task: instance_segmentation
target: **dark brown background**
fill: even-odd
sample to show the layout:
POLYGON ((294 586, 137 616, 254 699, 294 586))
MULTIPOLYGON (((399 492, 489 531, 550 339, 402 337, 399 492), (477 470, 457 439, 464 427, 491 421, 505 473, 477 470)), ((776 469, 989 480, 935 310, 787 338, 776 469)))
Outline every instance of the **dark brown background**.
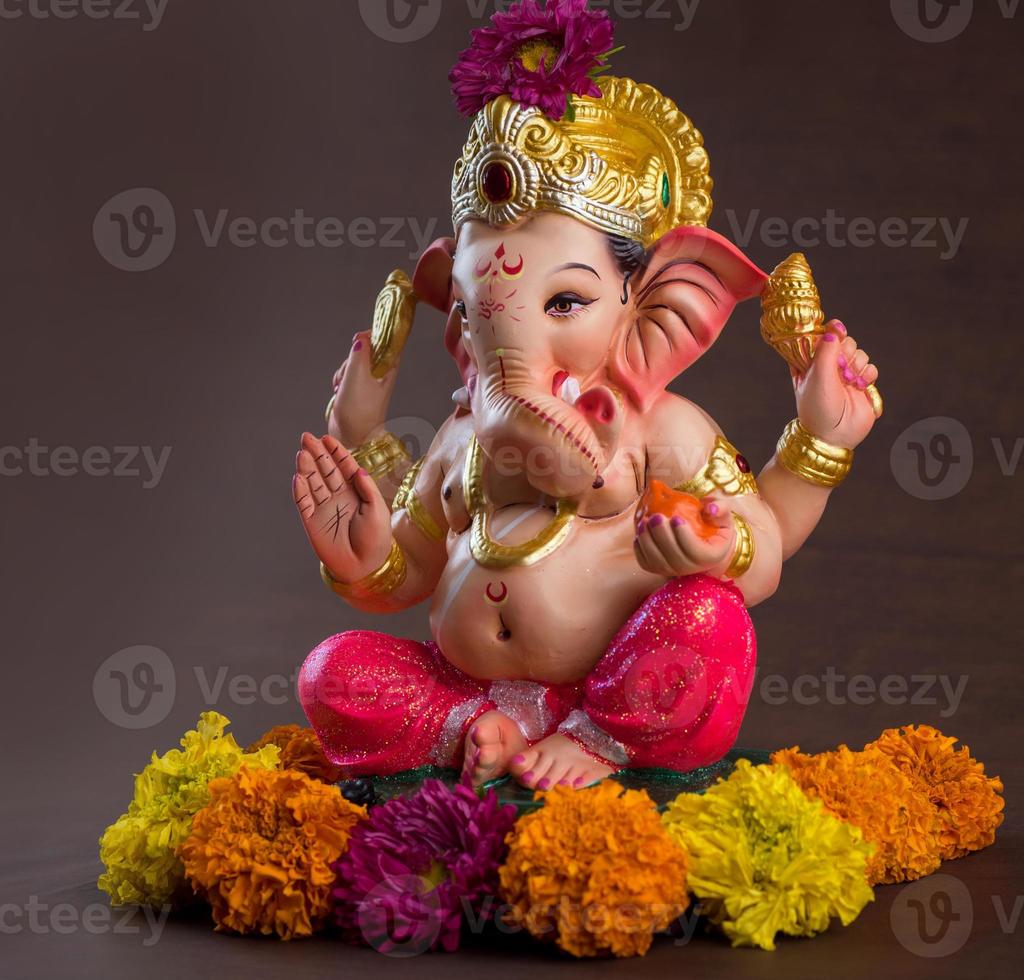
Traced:
MULTIPOLYGON (((323 635, 370 623, 324 593, 289 500, 289 474, 299 433, 319 424, 331 376, 356 330, 366 327, 377 287, 394 265, 412 266, 406 248, 204 248, 192 209, 266 218, 303 208, 312 216, 438 218, 445 233, 450 168, 467 128, 449 105, 445 75, 473 25, 465 0, 446 0, 437 28, 416 43, 390 43, 369 30, 354 1, 171 0, 159 28, 146 33, 136 21, 0 19, 0 78, 3 88, 2 215, 3 445, 174 447, 163 481, 149 492, 132 478, 2 478, 4 646, 1 903, 70 903, 78 913, 98 901, 96 838, 124 806, 151 748, 167 749, 208 705, 229 714, 243 742, 272 724, 301 719, 296 704, 206 702, 194 670, 265 676, 292 671, 323 635), (92 219, 111 196, 134 187, 159 188, 175 205, 177 246, 161 267, 135 275, 111 266, 93 245, 92 219), (174 663, 178 690, 168 717, 140 732, 112 724, 92 692, 95 672, 114 652, 140 643, 162 648, 174 663)), ((1023 15, 1005 20, 996 0, 977 0, 968 30, 949 43, 922 43, 897 27, 887 0, 703 0, 687 32, 652 15, 620 22, 617 71, 662 87, 704 130, 717 182, 715 228, 732 236, 728 214, 803 217, 971 219, 960 253, 944 262, 936 248, 807 248, 832 315, 840 315, 880 365, 889 409, 811 543, 789 564, 780 594, 757 611, 763 676, 812 674, 969 676, 959 711, 945 718, 939 705, 769 703, 755 695, 741 740, 752 747, 861 745, 891 724, 928 721, 960 737, 1007 782, 1008 818, 995 848, 945 868, 969 887, 974 932, 959 954, 924 960, 903 948, 913 916, 889 912, 901 889, 885 888, 854 926, 765 955, 701 938, 684 950, 663 941, 643 963, 586 965, 587 975, 995 977, 1020 955, 1019 930, 1004 933, 995 906, 1012 911, 1020 886, 1022 782, 1019 711, 1020 478, 1003 475, 991 441, 1021 436, 1019 231, 1022 213, 1020 109, 1023 15), (889 455, 906 427, 934 415, 959 419, 974 444, 973 475, 965 490, 943 501, 924 501, 900 488, 889 455)), ((0 935, 5 977, 364 975, 383 972, 546 975, 579 969, 529 945, 398 962, 323 940, 289 946, 212 936, 203 923, 172 923, 151 949, 137 936, 43 930, 0 935)), ((764 460, 793 411, 785 367, 757 338, 757 309, 741 309, 717 349, 676 387, 708 409, 751 457, 764 460)), ((440 318, 422 313, 407 353, 393 414, 441 422, 457 379, 440 345, 440 318)), ((768 268, 794 248, 753 239, 750 255, 768 268)), ((423 636, 426 617, 417 609, 387 624, 404 635, 423 636)), ((909 472, 899 448, 895 472, 909 472)))

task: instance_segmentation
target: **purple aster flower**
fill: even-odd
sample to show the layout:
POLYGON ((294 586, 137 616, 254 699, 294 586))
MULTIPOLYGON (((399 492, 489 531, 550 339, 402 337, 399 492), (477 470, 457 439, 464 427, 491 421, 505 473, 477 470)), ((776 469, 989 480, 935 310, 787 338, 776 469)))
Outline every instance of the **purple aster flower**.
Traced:
POLYGON ((558 120, 564 117, 573 95, 599 98, 601 93, 594 79, 595 72, 602 68, 614 42, 614 26, 606 11, 589 11, 586 0, 548 0, 543 8, 537 0, 523 0, 503 13, 495 13, 491 26, 473 30, 471 46, 463 52, 449 76, 459 111, 468 116, 474 115, 493 99, 505 94, 521 104, 540 107, 551 118, 558 120))
POLYGON ((338 877, 333 890, 335 920, 349 939, 365 943, 385 953, 414 954, 440 948, 450 952, 459 948, 464 912, 471 912, 478 923, 493 916, 498 882, 498 869, 506 856, 505 838, 516 819, 515 807, 500 805, 493 790, 479 798, 467 782, 450 789, 438 780, 427 780, 414 795, 395 799, 370 811, 368 819, 352 832, 347 853, 333 866, 338 877))

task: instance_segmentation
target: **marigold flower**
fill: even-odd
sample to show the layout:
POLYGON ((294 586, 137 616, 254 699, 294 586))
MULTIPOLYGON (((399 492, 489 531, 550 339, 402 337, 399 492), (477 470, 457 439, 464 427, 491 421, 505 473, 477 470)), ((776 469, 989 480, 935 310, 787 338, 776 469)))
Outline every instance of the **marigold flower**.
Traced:
POLYGON ((619 784, 607 780, 594 787, 578 791, 557 786, 545 795, 543 808, 520 818, 509 837, 509 857, 500 872, 502 895, 511 906, 511 920, 538 938, 555 939, 560 947, 579 958, 611 954, 620 957, 646 954, 655 932, 666 928, 688 907, 686 853, 666 834, 653 801, 644 791, 624 791, 619 784))
POLYGON ((100 857, 106 869, 98 881, 98 887, 109 894, 113 905, 142 904, 158 906, 171 901, 183 892, 184 870, 175 850, 190 834, 193 816, 209 802, 208 786, 211 780, 233 774, 243 762, 254 768, 273 769, 278 765, 277 747, 269 746, 245 755, 231 734, 224 734, 230 720, 217 712, 207 712, 201 715, 196 729, 186 733, 181 740, 181 747, 158 757, 154 751, 151 761, 135 779, 134 795, 127 812, 105 831, 100 841, 100 857))
POLYGON ((285 940, 308 936, 326 924, 334 875, 332 865, 347 848, 351 829, 365 817, 365 810, 343 799, 339 790, 293 770, 264 771, 242 767, 234 776, 210 783, 210 803, 194 817, 192 833, 179 850, 187 877, 197 892, 210 903, 217 930, 275 935, 285 940))
POLYGON ((929 726, 923 725, 888 730, 866 748, 875 748, 890 757, 897 767, 914 779, 938 810, 941 856, 943 860, 958 858, 991 845, 1004 818, 1003 783, 999 778, 986 776, 983 764, 972 758, 966 746, 954 751, 956 740, 929 726))
POLYGON ((687 849, 690 860, 689 884, 714 922, 720 925, 734 946, 747 945, 773 950, 777 933, 809 937, 825 930, 834 916, 847 926, 874 897, 864 871, 873 846, 864 841, 860 830, 827 813, 820 801, 808 799, 784 766, 753 766, 746 760, 740 760, 734 773, 701 795, 681 793, 662 817, 668 832, 687 849))
POLYGON ((772 762, 786 767, 807 795, 821 800, 829 812, 861 829, 866 840, 877 846, 866 867, 870 885, 889 884, 918 879, 935 871, 941 863, 937 833, 937 816, 935 808, 921 792, 915 782, 894 765, 889 757, 876 749, 855 753, 844 745, 835 751, 812 755, 802 753, 796 748, 778 751, 772 757, 772 762))
POLYGON ((268 745, 275 745, 281 750, 280 768, 296 770, 321 781, 333 784, 345 778, 343 769, 331 763, 326 757, 315 731, 312 728, 291 724, 276 726, 268 731, 259 739, 248 747, 247 752, 254 752, 268 745))

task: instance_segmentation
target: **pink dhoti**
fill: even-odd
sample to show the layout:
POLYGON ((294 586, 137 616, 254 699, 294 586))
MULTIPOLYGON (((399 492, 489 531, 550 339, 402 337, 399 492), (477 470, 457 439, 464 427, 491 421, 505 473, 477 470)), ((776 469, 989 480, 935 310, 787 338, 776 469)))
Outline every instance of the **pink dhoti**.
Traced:
POLYGON ((390 774, 427 765, 460 767, 465 733, 479 716, 498 709, 513 719, 531 744, 558 731, 616 768, 662 767, 684 772, 716 762, 735 744, 754 680, 757 640, 740 591, 734 586, 703 575, 674 580, 649 597, 622 628, 590 675, 578 685, 550 685, 528 680, 487 681, 474 679, 447 663, 437 646, 363 631, 340 634, 323 642, 306 659, 298 679, 301 703, 330 760, 353 776, 390 774))

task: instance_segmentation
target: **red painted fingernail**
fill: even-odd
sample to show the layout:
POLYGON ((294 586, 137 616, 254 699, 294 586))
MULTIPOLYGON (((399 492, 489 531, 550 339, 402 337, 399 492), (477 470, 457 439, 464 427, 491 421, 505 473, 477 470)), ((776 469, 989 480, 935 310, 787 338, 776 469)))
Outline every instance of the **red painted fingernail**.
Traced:
POLYGON ((858 378, 856 382, 857 387, 861 390, 865 390, 868 386, 868 384, 864 378, 858 378))
POLYGON ((363 346, 362 340, 356 340, 353 346, 353 351, 360 351, 363 346))
POLYGON ((545 790, 549 788, 551 784, 551 781, 545 777, 538 782, 537 787, 540 790, 545 790))
POLYGON ((574 780, 572 785, 575 787, 578 787, 584 783, 584 777, 581 776, 574 780))
POLYGON ((843 377, 846 382, 854 382, 855 376, 851 370, 847 369, 843 371, 843 377))
POLYGON ((519 754, 512 758, 511 763, 515 765, 521 764, 525 761, 525 757, 523 754, 519 754))
POLYGON ((664 522, 663 516, 659 514, 654 514, 656 515, 652 516, 648 524, 649 527, 657 527, 661 526, 664 522))
POLYGON ((678 516, 674 516, 671 520, 670 524, 673 528, 677 528, 685 525, 686 521, 678 516))
POLYGON ((558 785, 561 786, 569 786, 570 784, 568 779, 567 778, 559 781, 558 785))
POLYGON ((644 533, 647 527, 647 522, 644 520, 640 520, 637 525, 637 535, 638 537, 644 533))
POLYGON ((531 782, 535 778, 534 774, 532 770, 531 770, 523 774, 522 778, 523 782, 531 782))
POLYGON ((707 507, 707 512, 712 516, 717 516, 720 511, 719 507, 716 503, 712 502, 707 507))
POLYGON ((823 341, 827 343, 835 343, 836 339, 835 335, 831 333, 826 333, 823 338, 823 341))
POLYGON ((365 469, 361 468, 360 467, 359 474, 359 475, 365 477, 369 475, 367 471, 365 469))
POLYGON ((842 332, 844 334, 848 334, 848 330, 843 322, 837 320, 834 324, 835 328, 842 332))
POLYGON ((846 357, 844 355, 840 355, 838 359, 838 366, 842 369, 847 368, 848 364, 846 357))

